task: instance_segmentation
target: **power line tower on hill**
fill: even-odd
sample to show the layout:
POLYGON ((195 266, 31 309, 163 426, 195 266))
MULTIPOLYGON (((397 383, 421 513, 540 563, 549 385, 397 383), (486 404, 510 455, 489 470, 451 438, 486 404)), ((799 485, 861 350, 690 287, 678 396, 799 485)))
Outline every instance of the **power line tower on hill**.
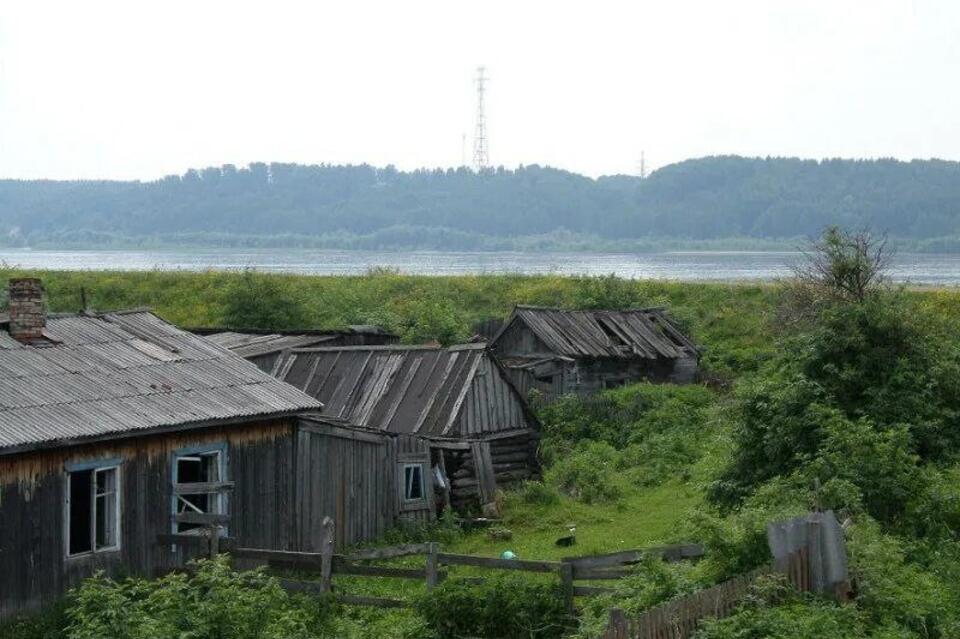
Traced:
POLYGON ((477 106, 473 155, 474 166, 477 172, 483 172, 489 168, 489 153, 485 121, 484 106, 485 84, 487 80, 485 73, 485 67, 481 66, 477 70, 476 80, 477 100, 477 106))

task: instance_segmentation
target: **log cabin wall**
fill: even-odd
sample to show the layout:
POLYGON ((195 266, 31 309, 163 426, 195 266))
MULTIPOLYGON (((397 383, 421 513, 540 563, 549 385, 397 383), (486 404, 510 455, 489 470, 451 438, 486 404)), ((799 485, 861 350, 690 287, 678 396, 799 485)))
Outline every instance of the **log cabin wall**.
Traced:
POLYGON ((0 619, 55 602, 62 594, 99 569, 111 574, 150 574, 181 566, 197 552, 157 543, 157 535, 172 532, 172 469, 174 452, 186 448, 223 446, 226 452, 227 480, 236 482, 226 509, 232 517, 227 532, 245 546, 274 542, 277 548, 291 547, 292 541, 292 419, 173 433, 45 451, 30 452, 0 461, 0 619), (65 510, 66 465, 117 459, 119 468, 119 549, 67 557, 65 510))
POLYGON ((538 457, 539 433, 531 430, 505 432, 500 436, 467 443, 445 443, 435 442, 437 449, 442 451, 446 471, 451 483, 451 504, 456 511, 480 513, 482 502, 491 500, 492 495, 483 495, 484 489, 481 480, 482 473, 478 471, 477 446, 487 446, 497 490, 516 488, 524 480, 536 480, 541 478, 538 457))

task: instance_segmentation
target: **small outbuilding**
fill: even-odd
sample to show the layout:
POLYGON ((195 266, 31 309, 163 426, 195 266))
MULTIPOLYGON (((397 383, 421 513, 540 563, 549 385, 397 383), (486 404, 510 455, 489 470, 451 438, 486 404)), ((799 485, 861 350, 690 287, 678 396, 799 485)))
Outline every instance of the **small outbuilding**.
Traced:
POLYGON ((0 619, 52 603, 91 573, 152 575, 178 567, 205 551, 204 535, 215 532, 239 546, 283 550, 318 551, 321 543, 321 522, 327 515, 335 520, 338 544, 378 538, 401 519, 429 520, 435 507, 430 488, 430 448, 422 438, 358 427, 319 415, 321 403, 219 345, 174 327, 148 311, 46 315, 40 280, 22 279, 11 281, 9 316, 0 318, 0 619))
POLYGON ((510 374, 511 379, 524 395, 536 389, 548 401, 565 394, 587 395, 606 389, 644 380, 656 382, 689 383, 696 379, 700 354, 696 346, 669 318, 663 309, 655 308, 619 311, 593 310, 568 310, 529 306, 517 306, 512 314, 491 339, 488 346, 510 374))
POLYGON ((273 374, 323 403, 323 415, 382 432, 411 435, 428 442, 431 452, 431 466, 444 503, 461 510, 476 506, 487 508, 494 500, 495 490, 540 475, 537 457, 540 423, 511 381, 503 367, 490 355, 483 344, 469 344, 446 348, 426 346, 368 346, 297 349, 283 353, 273 374))

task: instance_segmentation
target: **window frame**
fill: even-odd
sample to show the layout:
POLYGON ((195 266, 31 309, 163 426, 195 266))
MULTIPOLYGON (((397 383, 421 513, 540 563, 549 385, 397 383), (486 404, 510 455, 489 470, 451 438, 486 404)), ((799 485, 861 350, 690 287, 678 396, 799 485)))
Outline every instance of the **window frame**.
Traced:
POLYGON ((64 557, 68 560, 118 552, 122 547, 122 458, 110 458, 68 463, 64 466, 62 527, 64 546, 64 557), (90 520, 90 549, 71 554, 71 516, 72 512, 71 493, 72 475, 87 471, 91 471, 89 512, 90 520), (115 523, 115 544, 98 548, 96 531, 97 521, 97 473, 111 471, 115 472, 114 500, 113 504, 115 523))
MULTIPOLYGON (((227 453, 228 449, 226 442, 216 442, 210 444, 191 446, 174 450, 171 454, 170 514, 172 534, 200 534, 192 531, 205 529, 201 527, 180 531, 180 523, 176 521, 180 496, 172 489, 179 483, 179 462, 182 458, 196 456, 200 457, 216 455, 218 459, 217 467, 218 471, 218 482, 229 482, 229 461, 227 453)), ((231 506, 228 492, 223 491, 204 493, 217 499, 217 510, 206 510, 211 514, 222 514, 229 515, 231 506)), ((224 536, 228 535, 228 526, 224 525, 220 527, 224 536)))
POLYGON ((425 501, 426 495, 423 463, 419 462, 406 462, 402 464, 403 482, 404 482, 403 491, 403 499, 405 504, 410 504, 425 501), (420 493, 420 497, 408 497, 408 490, 413 484, 408 482, 407 470, 415 471, 419 471, 418 474, 413 472, 414 477, 419 477, 420 493))
POLYGON ((428 510, 432 510, 433 488, 432 481, 428 481, 430 470, 430 464, 429 453, 408 453, 400 455, 397 461, 398 476, 398 497, 401 512, 428 510), (407 468, 419 468, 421 497, 412 499, 407 497, 407 468))

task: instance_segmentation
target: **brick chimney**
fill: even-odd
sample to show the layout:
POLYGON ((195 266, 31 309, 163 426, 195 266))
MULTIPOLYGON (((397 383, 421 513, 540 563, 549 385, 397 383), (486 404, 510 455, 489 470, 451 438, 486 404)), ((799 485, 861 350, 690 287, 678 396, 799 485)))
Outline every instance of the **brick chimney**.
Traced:
POLYGON ((19 278, 9 280, 9 334, 18 341, 25 342, 41 339, 46 323, 46 313, 43 300, 43 291, 41 279, 35 278, 19 278))

